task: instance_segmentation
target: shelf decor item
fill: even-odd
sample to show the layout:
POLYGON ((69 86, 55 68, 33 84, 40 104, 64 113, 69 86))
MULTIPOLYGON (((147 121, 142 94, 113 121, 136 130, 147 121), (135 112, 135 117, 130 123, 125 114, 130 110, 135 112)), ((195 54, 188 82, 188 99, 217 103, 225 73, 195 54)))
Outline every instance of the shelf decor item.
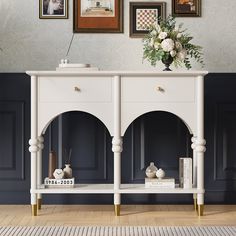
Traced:
POLYGON ((55 151, 50 151, 49 156, 49 161, 48 176, 51 180, 52 179, 54 178, 53 174, 56 168, 56 155, 55 151))
POLYGON ((73 27, 74 33, 123 33, 123 0, 105 0, 101 1, 89 0, 74 0, 74 12, 73 27))
POLYGON ((149 166, 146 168, 146 172, 145 172, 147 177, 150 178, 155 178, 156 177, 156 173, 158 169, 157 168, 154 164, 154 162, 151 162, 149 166))
POLYGON ((45 188, 69 188, 74 187, 75 182, 74 178, 66 179, 55 179, 45 178, 44 183, 45 188))
POLYGON ((63 169, 64 175, 64 177, 65 179, 72 178, 72 167, 71 169, 70 164, 65 164, 65 168, 63 169))
POLYGON ((65 148, 64 152, 65 160, 65 168, 63 170, 64 174, 64 178, 72 178, 72 168, 69 166, 71 166, 70 162, 71 164, 71 159, 72 149, 69 150, 69 154, 65 148))
POLYGON ((163 169, 159 168, 156 172, 156 177, 159 179, 161 179, 165 177, 165 171, 163 169))
POLYGON ((172 71, 169 67, 171 65, 172 61, 176 67, 184 65, 188 69, 192 69, 190 58, 194 59, 204 67, 203 58, 202 47, 191 43, 190 41, 194 38, 187 33, 186 34, 186 29, 183 29, 183 24, 176 25, 176 21, 174 17, 168 16, 166 20, 160 18, 158 23, 151 25, 149 29, 149 33, 144 37, 143 42, 143 59, 149 61, 152 66, 156 66, 158 61, 162 61, 166 66, 164 71, 172 71))
POLYGON ((54 178, 57 179, 63 179, 64 177, 64 171, 61 169, 55 169, 55 170, 53 174, 54 178))
POLYGON ((175 188, 175 179, 173 178, 164 178, 160 179, 156 178, 145 178, 145 188, 175 188))
POLYGON ((148 33, 149 29, 150 26, 158 21, 159 17, 161 18, 165 18, 166 14, 166 3, 164 2, 130 2, 130 37, 133 38, 142 38, 148 33))
POLYGON ((178 17, 200 17, 201 15, 201 0, 172 0, 172 15, 178 17))
POLYGON ((179 158, 179 177, 180 187, 183 188, 188 189, 192 188, 193 181, 192 178, 192 158, 185 157, 187 158, 179 158))

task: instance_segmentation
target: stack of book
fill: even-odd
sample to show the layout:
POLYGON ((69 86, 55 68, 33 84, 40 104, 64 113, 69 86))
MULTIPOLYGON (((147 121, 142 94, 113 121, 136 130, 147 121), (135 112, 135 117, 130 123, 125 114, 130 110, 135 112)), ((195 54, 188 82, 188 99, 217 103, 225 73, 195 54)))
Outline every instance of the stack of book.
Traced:
POLYGON ((179 161, 179 175, 180 187, 183 188, 192 188, 192 158, 187 158, 187 157, 185 158, 180 158, 179 161))
POLYGON ((160 179, 156 178, 145 178, 145 188, 175 188, 175 179, 173 178, 164 178, 160 179))

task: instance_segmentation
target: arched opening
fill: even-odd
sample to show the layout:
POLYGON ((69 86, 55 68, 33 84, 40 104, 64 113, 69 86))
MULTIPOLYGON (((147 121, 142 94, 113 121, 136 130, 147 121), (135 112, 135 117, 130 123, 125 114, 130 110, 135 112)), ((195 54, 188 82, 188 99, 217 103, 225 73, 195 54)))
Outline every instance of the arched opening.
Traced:
MULTIPOLYGON (((44 137, 43 164, 43 178, 48 176, 48 160, 49 152, 52 150, 56 151, 58 162, 57 164, 58 168, 64 168, 65 160, 65 150, 67 150, 67 154, 71 148, 72 149, 71 162, 71 166, 73 171, 73 175, 77 184, 90 183, 113 183, 113 154, 111 148, 111 137, 109 131, 99 119, 89 113, 78 111, 72 111, 70 112, 66 112, 56 117, 50 124, 46 130, 44 137)), ((49 203, 55 202, 62 203, 82 203, 87 204, 92 202, 95 203, 95 202, 103 204, 108 202, 112 202, 112 195, 106 195, 102 198, 95 195, 67 195, 61 195, 50 197, 50 195, 45 195, 45 201, 49 203)))
MULTIPOLYGON (((157 167, 163 169, 166 173, 167 177, 175 178, 176 182, 178 182, 179 176, 179 157, 192 157, 191 140, 191 135, 188 128, 182 120, 172 113, 160 111, 155 111, 153 112, 146 113, 133 121, 128 128, 125 133, 123 141, 124 146, 121 160, 122 162, 122 183, 145 183, 145 169, 149 166, 150 162, 154 162, 157 167)), ((171 203, 182 202, 184 203, 192 201, 192 196, 187 196, 187 198, 179 197, 179 195, 160 195, 152 194, 148 195, 145 194, 137 196, 126 195, 125 198, 127 203, 141 202, 146 203, 171 203)))

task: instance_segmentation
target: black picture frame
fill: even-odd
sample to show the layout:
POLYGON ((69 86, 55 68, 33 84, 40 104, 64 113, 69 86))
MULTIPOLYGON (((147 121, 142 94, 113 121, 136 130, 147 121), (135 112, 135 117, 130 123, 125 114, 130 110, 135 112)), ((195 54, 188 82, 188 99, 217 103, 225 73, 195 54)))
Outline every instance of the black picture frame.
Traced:
POLYGON ((161 17, 161 18, 165 19, 166 15, 166 3, 164 2, 130 2, 130 30, 129 34, 131 38, 143 38, 148 32, 148 26, 154 23, 153 20, 157 20, 157 17, 161 17))
POLYGON ((39 18, 42 19, 68 19, 68 0, 55 0, 55 2, 54 2, 51 0, 39 0, 39 18), (55 4, 55 6, 52 5, 55 4))
POLYGON ((175 17, 200 17, 201 15, 201 0, 172 0, 172 15, 175 17))

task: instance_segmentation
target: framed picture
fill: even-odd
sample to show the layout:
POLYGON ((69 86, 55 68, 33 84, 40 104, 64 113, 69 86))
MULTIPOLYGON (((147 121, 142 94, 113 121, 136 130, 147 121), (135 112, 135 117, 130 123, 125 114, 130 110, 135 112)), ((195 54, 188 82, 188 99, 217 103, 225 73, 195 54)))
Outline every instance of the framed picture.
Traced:
POLYGON ((150 25, 151 25, 158 21, 158 17, 165 18, 166 16, 166 3, 164 2, 130 2, 130 37, 138 38, 142 38, 146 33, 147 35, 150 25))
POLYGON ((75 33, 123 33, 123 0, 74 0, 74 21, 73 28, 75 33))
POLYGON ((200 17, 201 15, 201 0, 172 0, 172 15, 176 17, 200 17))
POLYGON ((68 0, 39 0, 39 18, 42 19, 67 19, 68 17, 68 0))

